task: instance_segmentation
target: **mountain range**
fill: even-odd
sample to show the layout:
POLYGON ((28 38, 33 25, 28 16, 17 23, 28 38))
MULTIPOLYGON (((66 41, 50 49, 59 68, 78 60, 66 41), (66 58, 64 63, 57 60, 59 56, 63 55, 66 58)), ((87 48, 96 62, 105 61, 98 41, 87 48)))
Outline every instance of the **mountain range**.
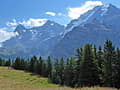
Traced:
POLYGON ((111 4, 107 5, 104 5, 95 7, 94 9, 90 10, 82 15, 77 19, 71 21, 66 27, 57 23, 53 21, 48 20, 43 26, 30 28, 28 29, 23 26, 24 25, 18 25, 15 30, 14 32, 17 32, 18 34, 17 36, 10 39, 2 43, 2 47, 0 47, 0 56, 3 57, 9 57, 13 58, 17 56, 19 56, 24 57, 24 58, 33 56, 34 55, 47 57, 45 56, 51 56, 55 58, 59 58, 63 57, 66 58, 71 56, 75 56, 76 48, 79 48, 84 46, 82 45, 89 43, 94 44, 98 47, 99 45, 103 46, 105 40, 112 40, 114 45, 115 45, 118 47, 120 47, 120 40, 119 42, 120 34, 120 9, 115 6, 111 4))

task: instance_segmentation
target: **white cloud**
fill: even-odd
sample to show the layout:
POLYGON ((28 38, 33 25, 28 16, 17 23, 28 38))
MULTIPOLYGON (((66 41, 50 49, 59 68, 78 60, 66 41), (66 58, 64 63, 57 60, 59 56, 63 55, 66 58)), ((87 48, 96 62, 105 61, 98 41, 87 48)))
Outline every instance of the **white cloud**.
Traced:
POLYGON ((63 14, 62 13, 58 13, 58 16, 62 16, 63 14))
POLYGON ((104 4, 100 1, 87 1, 83 4, 85 5, 80 6, 80 7, 68 8, 68 16, 73 19, 77 19, 78 18, 83 14, 97 6, 103 5, 104 4))
POLYGON ((10 27, 14 27, 18 25, 19 24, 21 24, 28 27, 33 27, 40 26, 44 25, 47 21, 47 19, 36 19, 30 18, 29 20, 25 20, 21 22, 17 22, 14 18, 12 22, 7 22, 6 25, 10 27))
POLYGON ((18 23, 26 26, 34 27, 37 26, 41 26, 45 24, 47 21, 47 19, 33 19, 31 18, 27 21, 20 22, 18 23))
POLYGON ((47 12, 44 14, 52 16, 56 16, 56 13, 54 12, 47 12))
POLYGON ((20 35, 16 32, 10 32, 6 31, 6 28, 1 28, 0 31, 0 43, 10 39, 10 38, 20 35))
POLYGON ((19 20, 19 22, 15 19, 12 20, 12 22, 8 22, 6 23, 7 27, 5 28, 0 28, 0 43, 10 39, 10 38, 20 35, 16 32, 13 32, 15 29, 17 25, 21 24, 27 27, 31 27, 40 26, 44 25, 47 21, 47 19, 35 19, 31 18, 27 20, 25 20, 20 22, 19 20), (11 32, 10 33, 10 31, 11 31, 11 32))
POLYGON ((13 22, 9 22, 8 21, 7 26, 17 26, 18 23, 17 23, 15 19, 13 19, 13 22))
POLYGON ((62 13, 49 12, 44 13, 47 15, 54 16, 64 16, 65 18, 66 15, 62 13))
POLYGON ((67 15, 60 13, 56 14, 59 16, 64 16, 65 17, 67 15))

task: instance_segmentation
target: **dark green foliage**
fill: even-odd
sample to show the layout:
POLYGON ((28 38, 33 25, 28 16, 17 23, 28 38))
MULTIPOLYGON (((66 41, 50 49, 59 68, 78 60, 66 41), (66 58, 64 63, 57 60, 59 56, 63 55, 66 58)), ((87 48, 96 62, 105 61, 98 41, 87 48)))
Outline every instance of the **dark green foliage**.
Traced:
POLYGON ((76 57, 77 61, 76 59, 75 71, 74 69, 75 73, 74 80, 76 82, 74 86, 76 87, 80 87, 81 84, 80 81, 81 67, 81 63, 83 60, 83 48, 79 48, 81 49, 77 49, 76 53, 77 51, 76 57))
POLYGON ((38 72, 41 76, 42 75, 43 67, 43 62, 42 57, 39 57, 39 64, 37 70, 38 68, 38 72))
POLYGON ((54 67, 52 74, 52 82, 57 84, 61 83, 60 82, 59 69, 59 61, 58 58, 55 62, 54 67))
POLYGON ((35 64, 37 60, 37 58, 38 57, 34 56, 31 58, 29 70, 32 72, 34 72, 34 68, 36 67, 35 64))
POLYGON ((84 60, 82 61, 81 68, 80 73, 81 71, 80 78, 80 82, 81 86, 94 86, 99 84, 99 77, 98 68, 97 67, 93 56, 92 45, 88 44, 86 46, 85 44, 84 51, 84 60))
POLYGON ((20 57, 17 57, 14 64, 13 65, 14 68, 17 69, 21 69, 21 61, 20 57))
POLYGON ((76 64, 75 60, 73 58, 69 58, 67 61, 67 63, 65 67, 64 74, 64 79, 65 77, 64 82, 65 85, 75 87, 76 83, 75 74, 77 73, 75 72, 76 70, 75 71, 76 64))
POLYGON ((48 69, 47 71, 47 66, 45 62, 43 63, 42 72, 42 76, 47 77, 48 77, 48 72, 47 74, 48 69))
POLYGON ((62 85, 64 85, 64 70, 65 68, 64 63, 64 59, 62 58, 61 57, 59 67, 59 71, 60 83, 62 85))
POLYGON ((11 59, 10 59, 5 62, 5 66, 11 66, 11 59))
POLYGON ((1 57, 0 60, 0 66, 3 66, 5 62, 1 57))
POLYGON ((47 65, 47 73, 50 79, 52 76, 52 64, 50 56, 48 56, 47 65))
POLYGON ((113 81, 114 77, 114 74, 115 70, 114 72, 115 68, 114 70, 115 62, 116 58, 115 49, 113 46, 111 41, 107 40, 104 45, 104 68, 103 66, 104 78, 103 77, 105 85, 106 86, 110 87, 111 85, 111 87, 114 86, 114 79, 113 81))
POLYGON ((117 53, 116 51, 117 57, 117 59, 115 63, 115 78, 114 79, 115 87, 119 89, 120 87, 120 51, 117 47, 117 53))
POLYGON ((99 46, 99 50, 97 54, 97 63, 98 69, 100 80, 100 85, 101 87, 104 81, 103 80, 103 69, 104 59, 103 52, 101 46, 99 46))

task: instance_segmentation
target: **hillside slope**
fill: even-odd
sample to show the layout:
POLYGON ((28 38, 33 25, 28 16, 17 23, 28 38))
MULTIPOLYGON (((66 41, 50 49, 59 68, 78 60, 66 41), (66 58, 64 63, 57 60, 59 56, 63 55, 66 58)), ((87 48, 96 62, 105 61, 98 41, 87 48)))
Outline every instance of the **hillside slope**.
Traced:
POLYGON ((32 73, 30 73, 18 70, 8 69, 8 67, 0 67, 0 90, 32 90, 36 89, 35 90, 39 88, 55 87, 59 87, 57 85, 48 83, 48 79, 47 78, 43 78, 39 76, 35 75, 32 75, 32 73))

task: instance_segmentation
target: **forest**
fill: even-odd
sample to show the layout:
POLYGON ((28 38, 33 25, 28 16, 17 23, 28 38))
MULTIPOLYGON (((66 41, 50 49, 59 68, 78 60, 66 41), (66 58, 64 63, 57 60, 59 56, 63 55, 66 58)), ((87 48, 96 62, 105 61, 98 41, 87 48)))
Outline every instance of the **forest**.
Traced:
POLYGON ((89 44, 84 45, 84 47, 76 49, 76 55, 73 57, 69 57, 69 58, 65 60, 64 58, 58 59, 54 59, 51 57, 49 55, 47 59, 43 59, 40 55, 40 57, 34 56, 33 57, 29 59, 25 59, 20 57, 16 57, 16 59, 11 59, 5 60, 7 59, 0 58, 0 66, 6 66, 11 67, 17 70, 23 70, 27 72, 31 72, 34 74, 40 75, 40 76, 49 78, 49 81, 47 82, 58 84, 62 86, 67 86, 76 88, 81 87, 89 87, 93 86, 108 87, 114 87, 119 89, 120 87, 120 49, 114 46, 113 47, 112 41, 108 40, 104 42, 104 47, 99 46, 98 49, 95 45, 89 44))

